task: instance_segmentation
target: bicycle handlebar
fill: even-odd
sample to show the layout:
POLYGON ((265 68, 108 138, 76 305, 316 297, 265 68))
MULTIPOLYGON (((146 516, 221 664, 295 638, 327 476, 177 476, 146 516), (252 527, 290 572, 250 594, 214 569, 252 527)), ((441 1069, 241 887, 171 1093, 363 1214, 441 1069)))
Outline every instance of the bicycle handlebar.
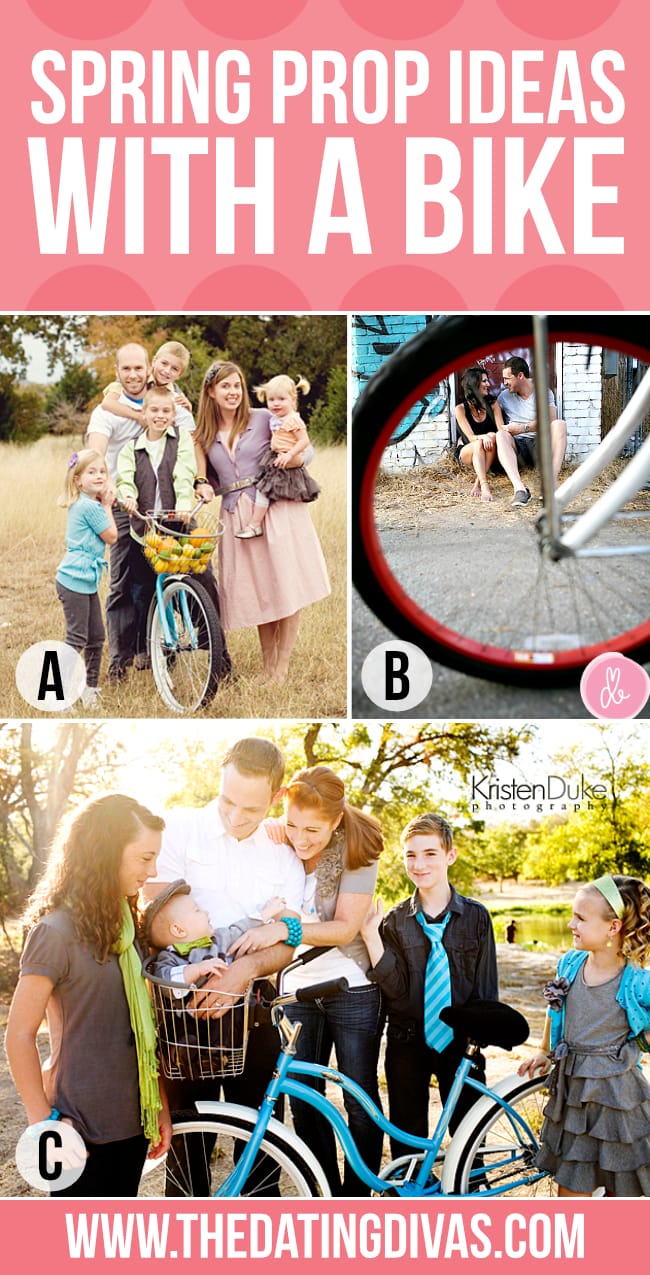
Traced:
POLYGON ((323 983, 296 989, 295 994, 295 1000, 299 1003, 309 1003, 321 999, 325 999, 349 990, 349 985, 348 980, 344 977, 339 977, 341 978, 329 980, 323 983))

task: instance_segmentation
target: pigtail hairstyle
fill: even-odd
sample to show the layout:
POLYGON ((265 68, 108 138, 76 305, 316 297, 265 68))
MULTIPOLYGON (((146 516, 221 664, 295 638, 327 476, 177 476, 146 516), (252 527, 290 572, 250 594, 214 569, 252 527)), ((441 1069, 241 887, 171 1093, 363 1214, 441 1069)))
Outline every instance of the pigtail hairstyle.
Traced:
POLYGON ((345 867, 350 870, 366 866, 379 858, 383 848, 383 836, 379 822, 376 817, 350 805, 345 798, 345 787, 343 781, 327 766, 317 765, 298 772, 289 782, 285 791, 285 800, 293 802, 302 809, 315 809, 331 822, 339 818, 345 838, 345 867))
POLYGON ((291 398, 295 408, 297 409, 298 393, 305 395, 309 393, 311 387, 309 382, 302 374, 294 380, 286 374, 280 374, 271 378, 266 382, 254 388, 254 392, 259 402, 265 404, 273 390, 284 392, 291 398))

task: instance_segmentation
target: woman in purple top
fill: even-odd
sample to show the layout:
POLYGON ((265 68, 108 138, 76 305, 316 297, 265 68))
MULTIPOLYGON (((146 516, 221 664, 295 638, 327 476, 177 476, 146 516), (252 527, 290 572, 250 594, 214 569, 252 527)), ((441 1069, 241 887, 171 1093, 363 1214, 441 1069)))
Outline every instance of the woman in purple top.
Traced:
POLYGON ((241 369, 232 362, 216 361, 208 368, 201 391, 194 437, 197 461, 197 495, 210 500, 215 492, 222 495, 222 518, 226 528, 219 545, 219 586, 225 630, 257 626, 261 645, 264 673, 281 681, 286 678, 302 607, 328 596, 330 588, 323 554, 306 503, 284 500, 272 502, 265 519, 265 535, 243 540, 235 535, 250 524, 259 470, 259 457, 270 444, 270 413, 266 408, 252 409, 241 369))

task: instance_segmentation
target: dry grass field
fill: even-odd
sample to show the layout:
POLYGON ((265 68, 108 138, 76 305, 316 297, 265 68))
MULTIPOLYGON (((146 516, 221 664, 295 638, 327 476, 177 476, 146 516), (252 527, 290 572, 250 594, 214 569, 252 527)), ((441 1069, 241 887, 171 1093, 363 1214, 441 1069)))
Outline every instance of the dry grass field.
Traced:
MULTIPOLYGON (((72 441, 49 436, 28 447, 1 445, 0 514, 3 547, 0 579, 0 711, 4 717, 41 716, 22 699, 15 685, 15 666, 22 652, 36 641, 65 638, 63 614, 54 589, 55 570, 64 552, 65 511, 56 506, 72 441)), ((322 497, 310 507, 328 565, 332 589, 330 597, 303 612, 289 680, 281 686, 263 681, 256 631, 242 630, 229 635, 229 644, 238 681, 222 689, 202 715, 227 718, 330 717, 346 715, 347 552, 346 547, 347 506, 346 453, 342 447, 320 450, 311 469, 322 488, 322 497)), ((150 672, 132 672, 120 687, 109 687, 104 676, 101 707, 91 712, 96 717, 153 717, 170 715, 157 694, 150 672)))

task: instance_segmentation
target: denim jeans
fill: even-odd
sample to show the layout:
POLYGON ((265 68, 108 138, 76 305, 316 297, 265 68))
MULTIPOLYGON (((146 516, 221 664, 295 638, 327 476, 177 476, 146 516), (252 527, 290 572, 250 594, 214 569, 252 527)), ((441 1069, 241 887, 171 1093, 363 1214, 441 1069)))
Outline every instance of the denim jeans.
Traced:
MULTIPOLYGON (((375 1103, 380 1106, 377 1072, 379 1051, 383 1024, 383 1014, 380 990, 375 984, 367 984, 313 1004, 296 1004, 285 1009, 289 1019, 303 1023, 297 1046, 297 1059, 329 1065, 333 1046, 339 1070, 357 1082, 375 1103)), ((346 1162, 342 1184, 337 1162, 335 1137, 328 1122, 304 1102, 292 1101, 291 1106, 296 1132, 310 1148, 323 1168, 333 1194, 353 1197, 368 1196, 371 1191, 357 1176, 346 1162)), ((349 1128, 363 1159, 373 1172, 378 1172, 381 1161, 383 1134, 354 1099, 343 1093, 349 1128)), ((325 1089, 324 1081, 318 1081, 314 1086, 322 1093, 325 1089)), ((311 1083, 304 1077, 299 1078, 306 1083, 311 1083)))

